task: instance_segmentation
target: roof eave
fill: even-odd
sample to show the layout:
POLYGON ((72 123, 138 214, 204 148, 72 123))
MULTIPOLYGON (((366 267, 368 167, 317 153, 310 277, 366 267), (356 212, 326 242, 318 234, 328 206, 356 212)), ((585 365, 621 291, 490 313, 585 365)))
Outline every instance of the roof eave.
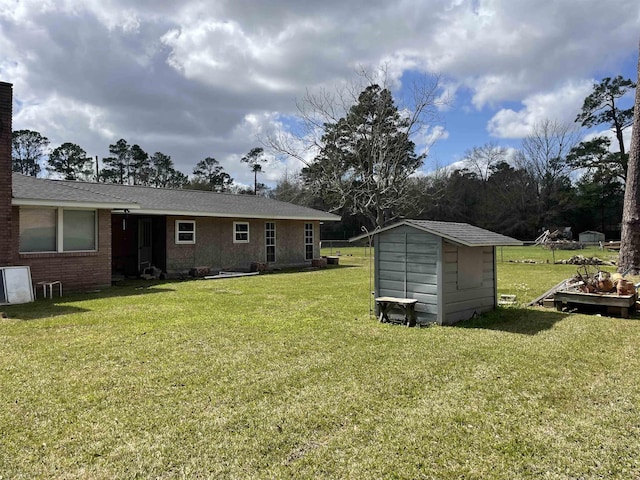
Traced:
POLYGON ((524 243, 517 241, 510 241, 491 243, 473 243, 465 242, 459 239, 425 227, 409 220, 403 220, 383 228, 372 231, 349 239, 348 242, 354 242, 365 238, 369 238, 381 233, 398 227, 402 225, 406 225, 442 238, 457 245, 471 247, 482 247, 505 246, 522 246, 524 243))
POLYGON ((145 215, 156 215, 179 216, 202 217, 233 218, 248 218, 259 219, 282 220, 294 220, 317 221, 340 221, 340 217, 331 214, 325 215, 280 215, 258 214, 229 213, 209 212, 186 211, 176 210, 150 209, 140 208, 135 211, 136 214, 145 215))
POLYGON ((74 208, 106 209, 111 210, 125 210, 123 209, 135 210, 139 209, 139 205, 132 203, 102 202, 82 202, 72 201, 52 200, 30 199, 12 198, 12 205, 19 206, 61 207, 74 208))

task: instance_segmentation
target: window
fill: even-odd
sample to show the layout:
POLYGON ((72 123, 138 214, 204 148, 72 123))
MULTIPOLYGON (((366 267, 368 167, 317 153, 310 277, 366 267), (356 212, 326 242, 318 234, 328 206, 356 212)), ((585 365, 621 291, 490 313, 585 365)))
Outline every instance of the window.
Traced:
POLYGON ((305 252, 305 260, 312 260, 314 257, 314 244, 313 223, 305 223, 304 230, 305 252))
POLYGON ((266 256, 266 262, 271 263, 276 263, 276 229, 275 222, 265 222, 265 234, 266 256))
POLYGON ((20 252, 57 252, 57 209, 34 209, 21 207, 19 217, 20 229, 19 233, 20 239, 20 252))
POLYGON ((21 207, 20 211, 19 248, 21 253, 50 252, 93 251, 97 250, 97 215, 96 210, 81 210, 46 208, 35 208, 21 207))
POLYGON ((95 250, 96 240, 96 212, 89 210, 63 210, 63 239, 64 251, 86 251, 95 250))
POLYGON ((245 222, 234 222, 234 243, 249 243, 249 223, 245 222))
POLYGON ((196 244, 196 222, 192 220, 176 220, 175 237, 175 244, 196 244))

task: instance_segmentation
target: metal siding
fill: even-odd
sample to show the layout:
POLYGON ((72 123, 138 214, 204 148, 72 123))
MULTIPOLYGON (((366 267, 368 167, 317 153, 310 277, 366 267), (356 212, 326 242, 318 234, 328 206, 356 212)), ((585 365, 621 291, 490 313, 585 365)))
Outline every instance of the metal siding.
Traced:
MULTIPOLYGON (((448 271, 453 278, 447 277, 444 307, 444 316, 443 324, 451 324, 461 320, 469 319, 474 313, 478 314, 492 310, 495 304, 496 289, 495 274, 495 264, 494 247, 477 247, 483 256, 482 284, 478 287, 461 290, 457 290, 457 284, 456 273, 452 270, 448 271)), ((455 266, 455 272, 457 272, 457 263, 455 266)))
POLYGON ((402 226, 389 232, 383 232, 377 235, 376 242, 376 296, 389 296, 414 298, 418 300, 416 310, 418 322, 432 322, 437 321, 438 311, 438 278, 437 273, 439 244, 439 238, 427 233, 421 232, 411 227, 402 226))

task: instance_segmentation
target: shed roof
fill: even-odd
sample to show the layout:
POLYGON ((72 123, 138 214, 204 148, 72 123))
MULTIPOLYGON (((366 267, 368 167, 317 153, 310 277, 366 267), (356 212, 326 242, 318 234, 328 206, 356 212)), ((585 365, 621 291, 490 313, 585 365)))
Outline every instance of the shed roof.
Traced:
POLYGON ((339 216, 309 208, 258 196, 229 194, 198 190, 156 188, 152 187, 42 179, 13 174, 13 203, 17 205, 67 206, 119 209, 134 209, 135 213, 144 214, 228 217, 330 221, 340 220, 339 216))
MULTIPOLYGON (((374 235, 406 225, 417 229, 443 238, 454 243, 470 247, 493 246, 520 246, 524 243, 516 239, 465 223, 423 220, 404 220, 371 233, 374 235)), ((352 242, 367 237, 366 234, 351 239, 352 242)))

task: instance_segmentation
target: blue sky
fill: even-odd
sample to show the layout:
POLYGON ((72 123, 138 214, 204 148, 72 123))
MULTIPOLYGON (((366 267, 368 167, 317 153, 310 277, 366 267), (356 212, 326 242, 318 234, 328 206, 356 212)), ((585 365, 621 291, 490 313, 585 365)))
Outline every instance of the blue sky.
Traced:
MULTIPOLYGON (((213 155, 239 183, 252 184, 252 174, 239 160, 268 132, 279 131, 296 112, 296 103, 307 91, 328 90, 352 81, 361 67, 373 72, 385 65, 391 84, 406 86, 411 76, 438 76, 451 101, 427 130, 427 135, 440 134, 425 164, 424 172, 460 161, 468 149, 491 142, 515 148, 536 123, 544 120, 572 123, 595 81, 620 74, 635 80, 640 36, 640 4, 635 0, 538 0, 401 0, 394 2, 377 0, 327 1, 274 0, 268 1, 128 0, 0 0, 0 80, 14 83, 14 129, 34 129, 49 137, 52 148, 68 141, 79 144, 92 156, 108 156, 108 145, 123 138, 151 153, 160 151, 171 156, 178 169, 188 174, 199 160, 213 155)), ((302 166, 293 159, 284 162, 270 161, 261 180, 271 184, 302 166)))

